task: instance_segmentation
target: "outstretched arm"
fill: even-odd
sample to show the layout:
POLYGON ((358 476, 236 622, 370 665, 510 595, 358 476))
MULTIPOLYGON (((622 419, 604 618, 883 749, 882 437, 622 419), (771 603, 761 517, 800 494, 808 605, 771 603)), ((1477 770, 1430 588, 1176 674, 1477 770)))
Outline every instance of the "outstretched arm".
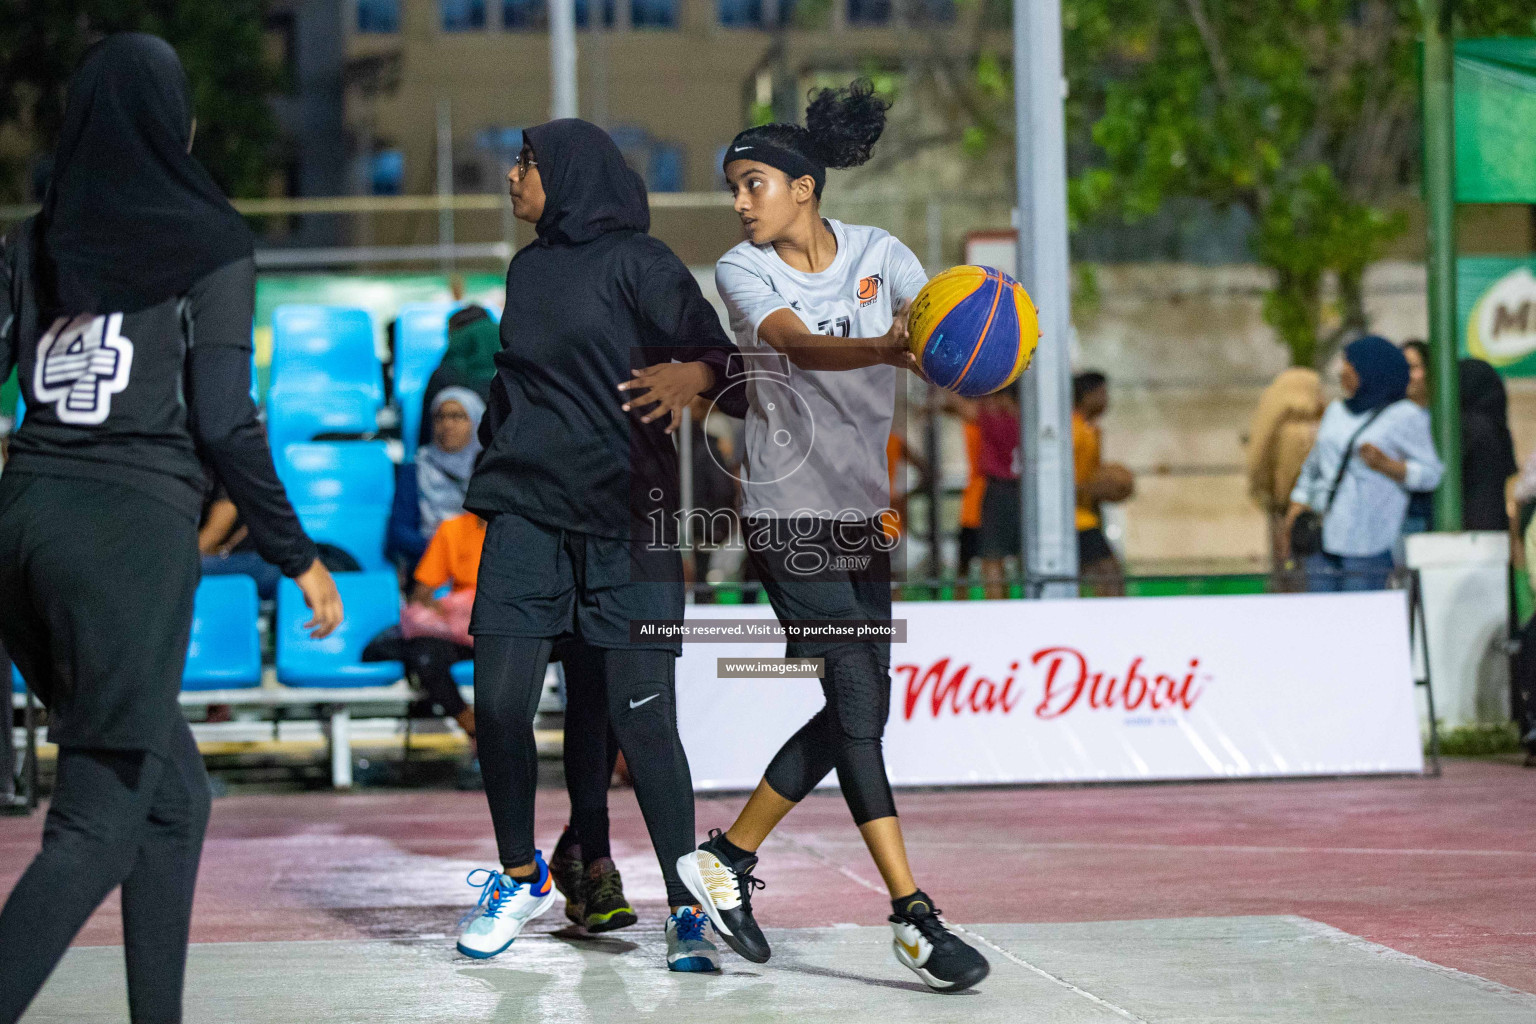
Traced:
POLYGON ((314 616, 310 626, 318 637, 330 634, 342 620, 342 607, 333 579, 318 559, 316 547, 303 531, 275 471, 269 446, 250 394, 251 344, 254 292, 254 260, 247 258, 218 269, 195 283, 188 295, 188 352, 185 382, 189 426, 195 441, 244 518, 260 556, 297 581, 314 616))

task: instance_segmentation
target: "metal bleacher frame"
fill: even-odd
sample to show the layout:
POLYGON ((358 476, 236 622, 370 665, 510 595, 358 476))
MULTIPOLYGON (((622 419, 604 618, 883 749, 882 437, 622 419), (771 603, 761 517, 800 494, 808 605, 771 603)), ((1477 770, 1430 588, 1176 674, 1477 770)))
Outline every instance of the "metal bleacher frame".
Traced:
MULTIPOLYGON (((369 705, 401 705, 400 712, 378 717, 404 719, 409 705, 419 699, 420 694, 403 679, 384 687, 321 688, 289 687, 271 681, 258 686, 218 690, 183 691, 178 698, 182 708, 205 708, 212 705, 271 710, 294 708, 310 708, 321 723, 326 736, 332 784, 335 789, 347 789, 353 785, 353 769, 351 728, 354 708, 369 705)), ((24 776, 28 781, 28 795, 35 805, 37 763, 35 729, 29 728, 24 776)), ((27 693, 12 693, 12 703, 15 710, 28 708, 27 693)), ((472 699, 472 690, 461 688, 467 699, 472 699)), ((272 723, 274 730, 281 724, 279 719, 272 723)), ((406 743, 410 734, 407 728, 406 743)))

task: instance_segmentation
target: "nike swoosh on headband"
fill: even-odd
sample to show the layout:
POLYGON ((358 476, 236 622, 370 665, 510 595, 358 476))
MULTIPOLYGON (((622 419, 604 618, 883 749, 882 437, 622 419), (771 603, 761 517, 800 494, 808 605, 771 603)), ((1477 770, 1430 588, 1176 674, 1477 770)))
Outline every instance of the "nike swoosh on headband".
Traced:
POLYGON ((659 696, 659 692, 648 696, 638 701, 631 699, 629 702, 629 706, 632 710, 653 700, 659 696))
POLYGON ((754 147, 750 146, 739 146, 733 147, 732 152, 741 152, 749 150, 754 147))

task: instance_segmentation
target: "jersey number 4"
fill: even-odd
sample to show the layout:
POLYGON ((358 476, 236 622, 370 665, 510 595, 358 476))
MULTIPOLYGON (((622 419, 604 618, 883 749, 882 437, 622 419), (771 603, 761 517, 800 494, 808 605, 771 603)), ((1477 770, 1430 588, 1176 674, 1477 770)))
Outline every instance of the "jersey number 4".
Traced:
POLYGON ((818 323, 818 332, 828 336, 849 338, 851 328, 851 317, 842 316, 832 320, 825 320, 818 323))
POLYGON ((52 404, 60 422, 77 425, 101 425, 109 417, 112 395, 122 392, 128 384, 134 349, 131 341, 119 335, 123 313, 114 313, 107 316, 84 314, 71 318, 58 318, 39 341, 33 385, 34 395, 39 403, 52 404))

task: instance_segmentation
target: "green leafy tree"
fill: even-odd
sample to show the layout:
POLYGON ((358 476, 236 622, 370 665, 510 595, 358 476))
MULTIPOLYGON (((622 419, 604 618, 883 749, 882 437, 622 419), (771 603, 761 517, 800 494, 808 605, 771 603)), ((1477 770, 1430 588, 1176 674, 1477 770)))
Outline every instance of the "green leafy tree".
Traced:
MULTIPOLYGON (((1275 275, 1263 309, 1297 364, 1320 365, 1346 331, 1365 327, 1362 278, 1407 226, 1403 208, 1417 194, 1420 158, 1418 51, 1421 17, 1417 0, 1063 0, 1070 222, 1139 221, 1164 211, 1171 200, 1199 200, 1218 209, 1242 208, 1250 215, 1250 251, 1275 275), (1323 302, 1330 280, 1336 286, 1337 312, 1323 302)), ((964 14, 960 33, 911 50, 905 60, 910 92, 922 91, 939 110, 926 133, 913 132, 875 158, 889 165, 927 147, 951 147, 1006 174, 1012 163, 1011 0, 957 0, 964 14)), ((1462 0, 1455 24, 1460 35, 1531 34, 1536 28, 1536 0, 1462 0)))
MULTIPOLYGON (((1344 332, 1365 327, 1362 276, 1407 226, 1400 206, 1417 189, 1420 137, 1417 55, 1421 13, 1415 0, 1067 0, 1067 37, 1079 32, 1076 50, 1098 73, 1074 76, 1080 92, 1074 103, 1096 150, 1072 180, 1071 196, 1076 217, 1147 218, 1173 197, 1187 197, 1248 211, 1254 226, 1250 246, 1259 261, 1274 271, 1274 286, 1265 297, 1264 312, 1299 365, 1317 365, 1327 358, 1344 332), (1330 276, 1338 284, 1338 318, 1325 315, 1323 291, 1330 276)), ((1473 35, 1532 31, 1534 0, 1479 0, 1459 5, 1458 30, 1473 35)))
POLYGON ((65 85, 79 58, 94 41, 111 32, 134 30, 160 34, 176 48, 190 76, 198 127, 193 149, 224 189, 234 196, 264 193, 277 131, 268 100, 282 85, 282 73, 267 60, 264 47, 265 0, 0 0, 0 132, 21 144, 11 146, 5 166, 0 166, 0 189, 16 200, 26 189, 20 174, 30 154, 51 152, 62 117, 65 85))

